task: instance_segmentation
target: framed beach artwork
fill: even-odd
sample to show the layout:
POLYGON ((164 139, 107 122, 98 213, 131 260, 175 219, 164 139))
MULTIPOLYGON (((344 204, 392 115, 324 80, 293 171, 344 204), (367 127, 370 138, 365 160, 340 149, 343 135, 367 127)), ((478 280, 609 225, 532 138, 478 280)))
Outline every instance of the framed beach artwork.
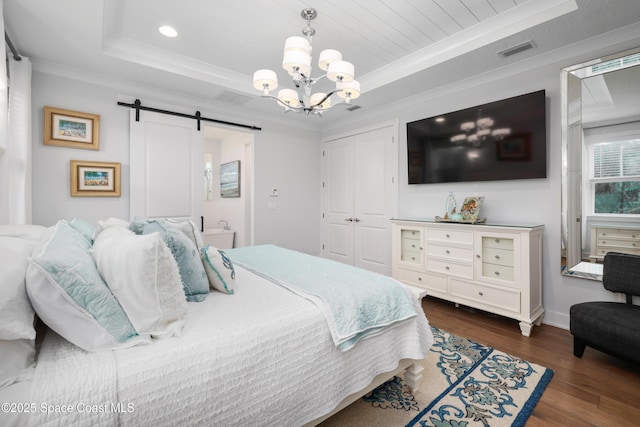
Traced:
POLYGON ((240 160, 225 163, 220 165, 220 194, 222 198, 229 198, 240 197, 240 160))
POLYGON ((78 196, 104 196, 119 197, 121 193, 120 163, 94 162, 75 160, 70 160, 70 188, 71 196, 77 197, 78 196))
POLYGON ((43 132, 45 145, 61 146, 63 147, 95 150, 99 150, 99 139, 100 117, 99 115, 80 112, 45 106, 44 109, 44 128, 43 132))

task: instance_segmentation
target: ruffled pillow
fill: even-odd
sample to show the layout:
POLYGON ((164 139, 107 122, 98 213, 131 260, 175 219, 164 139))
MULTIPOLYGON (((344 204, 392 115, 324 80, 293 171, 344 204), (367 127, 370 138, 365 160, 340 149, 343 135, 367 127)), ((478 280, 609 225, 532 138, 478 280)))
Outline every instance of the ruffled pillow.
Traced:
POLYGON ((209 285, 206 272, 203 265, 198 248, 181 230, 168 224, 153 220, 143 227, 143 234, 158 233, 164 242, 170 249, 178 265, 179 271, 187 301, 198 302, 204 300, 208 294, 209 290, 209 285))
POLYGON ((114 227, 103 231, 95 241, 91 252, 100 273, 126 313, 139 334, 149 334, 156 338, 162 338, 180 335, 186 320, 187 304, 181 281, 177 264, 170 251, 157 233, 145 235, 137 235, 128 229, 114 227))
POLYGON ((84 236, 64 222, 60 221, 53 227, 51 235, 38 245, 34 250, 27 269, 26 280, 26 287, 29 298, 37 314, 50 328, 69 341, 88 351, 108 350, 126 347, 149 342, 149 337, 139 336, 123 309, 103 280, 89 252, 90 244, 84 236))
POLYGON ((208 276, 210 286, 219 291, 229 294, 233 294, 235 286, 235 270, 232 262, 223 251, 210 245, 207 245, 201 249, 203 262, 208 276))

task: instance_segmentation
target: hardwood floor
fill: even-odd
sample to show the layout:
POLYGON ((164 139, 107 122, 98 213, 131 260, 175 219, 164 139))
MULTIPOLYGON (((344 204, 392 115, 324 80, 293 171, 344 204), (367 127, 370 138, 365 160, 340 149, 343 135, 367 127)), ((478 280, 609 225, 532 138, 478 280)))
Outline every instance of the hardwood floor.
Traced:
POLYGON ((507 353, 552 369, 554 376, 528 421, 526 427, 569 426, 573 427, 584 426, 610 427, 617 426, 640 426, 640 366, 614 357, 588 347, 582 358, 573 357, 573 338, 569 331, 548 325, 534 326, 530 337, 522 337, 517 321, 461 306, 457 309, 453 303, 426 296, 421 303, 431 325, 490 346, 507 353))

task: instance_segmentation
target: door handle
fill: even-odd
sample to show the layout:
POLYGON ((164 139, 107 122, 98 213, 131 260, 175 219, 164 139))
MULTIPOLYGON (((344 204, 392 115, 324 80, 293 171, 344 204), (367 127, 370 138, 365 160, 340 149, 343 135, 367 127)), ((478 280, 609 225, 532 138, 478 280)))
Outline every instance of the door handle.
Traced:
POLYGON ((356 218, 353 220, 356 222, 360 222, 360 219, 356 218))
POLYGON ((349 222, 353 222, 353 218, 346 218, 345 221, 349 222))

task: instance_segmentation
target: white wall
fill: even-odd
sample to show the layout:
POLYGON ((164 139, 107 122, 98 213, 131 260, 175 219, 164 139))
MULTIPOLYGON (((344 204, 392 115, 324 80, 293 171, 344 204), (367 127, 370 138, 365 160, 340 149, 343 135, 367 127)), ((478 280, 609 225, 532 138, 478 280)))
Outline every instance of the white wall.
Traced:
POLYGON ((185 99, 157 88, 147 88, 127 82, 111 81, 100 76, 79 77, 73 79, 45 72, 34 67, 32 84, 33 129, 33 223, 48 226, 52 225, 59 219, 81 218, 94 223, 99 219, 113 217, 129 219, 129 108, 117 106, 117 101, 124 96, 121 91, 126 91, 129 98, 141 97, 143 105, 150 105, 149 99, 160 99, 154 107, 183 111, 200 111, 204 117, 219 118, 226 121, 257 124, 263 131, 255 131, 254 169, 254 235, 256 244, 271 243, 317 255, 320 247, 319 191, 320 179, 320 163, 318 159, 320 139, 318 132, 297 127, 296 116, 286 116, 294 125, 274 123, 264 118, 244 114, 240 107, 210 101, 185 99), (101 115, 100 150, 96 151, 47 146, 42 143, 43 109, 45 105, 101 115), (97 161, 120 162, 122 166, 122 197, 70 197, 69 182, 69 163, 71 159, 97 161), (273 185, 280 188, 279 206, 277 210, 267 210, 268 193, 273 185), (168 102, 177 104, 172 109, 168 102))
POLYGON ((603 288, 600 282, 561 276, 561 262, 561 113, 560 72, 562 68, 601 56, 629 49, 640 45, 639 31, 627 28, 530 60, 426 93, 419 94, 406 101, 374 110, 348 115, 344 120, 323 129, 323 138, 394 118, 399 118, 399 217, 430 219, 443 214, 445 201, 449 191, 455 192, 459 206, 465 196, 485 195, 484 204, 481 209, 481 216, 488 218, 488 222, 500 224, 544 225, 543 248, 543 300, 545 311, 543 323, 569 328, 569 309, 572 304, 592 300, 613 300, 614 296, 603 288), (412 121, 530 92, 546 89, 547 105, 547 179, 441 184, 407 185, 406 123, 412 121))

